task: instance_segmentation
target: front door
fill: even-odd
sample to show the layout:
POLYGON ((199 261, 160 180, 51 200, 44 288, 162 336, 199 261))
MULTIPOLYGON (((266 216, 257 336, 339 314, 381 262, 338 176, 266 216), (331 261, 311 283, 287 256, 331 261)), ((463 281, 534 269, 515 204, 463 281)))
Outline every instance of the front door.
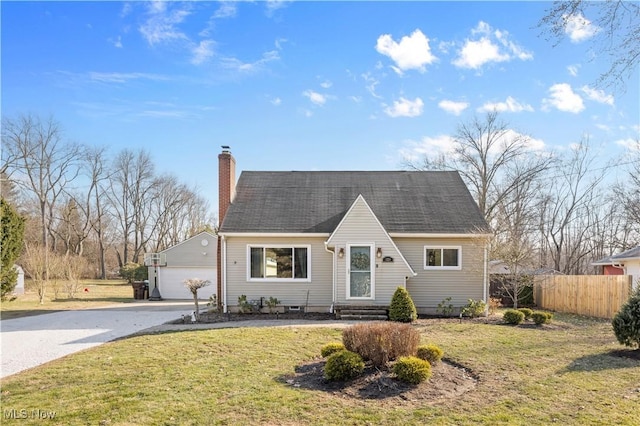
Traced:
POLYGON ((374 284, 373 249, 373 245, 352 245, 348 247, 349 249, 349 261, 347 273, 347 298, 354 299, 372 299, 374 294, 374 284))

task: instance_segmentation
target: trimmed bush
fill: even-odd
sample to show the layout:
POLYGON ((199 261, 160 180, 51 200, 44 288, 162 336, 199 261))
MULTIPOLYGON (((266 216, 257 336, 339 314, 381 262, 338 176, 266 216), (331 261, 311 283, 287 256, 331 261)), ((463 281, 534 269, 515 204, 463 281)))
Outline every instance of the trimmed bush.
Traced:
POLYGON ((325 364, 324 371, 324 375, 327 380, 334 381, 346 381, 358 377, 364 370, 365 364, 361 356, 356 353, 346 350, 341 350, 343 351, 336 352, 329 356, 325 364))
POLYGON ((393 372, 399 380, 413 384, 418 384, 430 378, 431 376, 431 366, 428 361, 412 356, 402 357, 393 365, 393 372))
POLYGON ((402 356, 415 355, 420 341, 420 335, 418 331, 410 325, 390 322, 372 322, 368 323, 356 324, 343 330, 343 343, 346 349, 359 354, 365 360, 371 361, 373 365, 380 367, 385 366, 389 361, 393 361, 402 356))
POLYGON ((340 342, 332 342, 325 344, 321 349, 321 355, 324 359, 328 357, 334 353, 344 350, 345 350, 345 346, 340 342))
POLYGON ((434 364, 438 362, 443 358, 444 352, 438 346, 433 344, 427 345, 422 345, 417 348, 416 356, 421 359, 428 361, 430 364, 434 364))
POLYGON ((546 323, 550 322, 553 316, 552 314, 548 312, 536 311, 532 313, 531 317, 535 324, 538 325, 546 324, 546 323))
POLYGON ((519 308, 517 310, 523 313, 525 317, 525 320, 529 320, 531 317, 534 311, 528 308, 519 308))
POLYGON ((505 311, 503 315, 503 319, 506 323, 510 324, 517 325, 523 322, 525 318, 525 314, 517 310, 511 309, 505 311))
POLYGON ((618 313, 613 317, 612 324, 616 337, 620 344, 640 350, 640 286, 634 290, 627 302, 623 305, 618 313))
POLYGON ((468 302, 461 310, 462 315, 467 316, 474 318, 485 314, 486 308, 486 303, 482 300, 478 300, 468 299, 468 302))
POLYGON ((389 315, 389 319, 392 321, 409 323, 417 319, 417 311, 413 301, 406 289, 402 287, 398 287, 394 293, 390 304, 389 315))

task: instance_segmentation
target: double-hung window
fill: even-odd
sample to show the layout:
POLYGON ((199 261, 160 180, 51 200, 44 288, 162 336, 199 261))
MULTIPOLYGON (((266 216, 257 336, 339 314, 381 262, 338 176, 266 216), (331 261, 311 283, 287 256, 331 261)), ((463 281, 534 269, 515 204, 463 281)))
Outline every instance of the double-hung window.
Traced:
POLYGON ((431 270, 429 269, 452 270, 460 270, 462 267, 461 250, 461 246, 425 246, 424 251, 424 269, 431 270))
POLYGON ((248 251, 249 262, 248 271, 250 280, 260 280, 271 281, 275 280, 310 281, 310 246, 279 246, 249 246, 248 251))

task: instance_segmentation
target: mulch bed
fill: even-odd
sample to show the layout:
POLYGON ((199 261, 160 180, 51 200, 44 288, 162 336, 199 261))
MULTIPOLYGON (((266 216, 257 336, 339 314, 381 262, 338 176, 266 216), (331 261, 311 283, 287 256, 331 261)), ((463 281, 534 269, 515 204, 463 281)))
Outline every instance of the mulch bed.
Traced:
POLYGON ((378 403, 393 406, 423 406, 427 404, 432 405, 447 402, 475 389, 479 379, 468 369, 447 360, 442 361, 432 366, 432 376, 429 380, 417 385, 408 384, 395 378, 391 372, 386 369, 381 369, 368 365, 362 375, 354 380, 343 382, 332 382, 325 379, 323 373, 325 360, 314 360, 296 367, 294 374, 290 374, 282 377, 282 381, 293 387, 325 392, 335 397, 359 400, 374 400, 378 403))

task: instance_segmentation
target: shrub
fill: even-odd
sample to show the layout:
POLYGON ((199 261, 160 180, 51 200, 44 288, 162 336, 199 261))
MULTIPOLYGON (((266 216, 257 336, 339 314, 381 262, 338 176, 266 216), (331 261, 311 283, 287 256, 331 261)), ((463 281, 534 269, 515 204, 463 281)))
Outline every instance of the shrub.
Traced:
POLYGON ((343 351, 336 352, 329 356, 324 367, 324 375, 327 380, 334 381, 341 381, 353 379, 361 374, 364 370, 365 365, 361 356, 356 353, 346 350, 341 350, 343 351))
POLYGON ((493 316, 502 305, 502 302, 500 298, 491 297, 489 300, 489 314, 493 316))
POLYGON ((413 384, 418 384, 430 378, 431 376, 431 366, 429 362, 425 360, 412 356, 402 357, 393 365, 393 371, 400 380, 413 384))
POLYGON ((326 358, 335 353, 340 351, 345 350, 345 346, 340 342, 332 342, 325 344, 321 349, 321 357, 326 358))
POLYGON ((550 313, 537 311, 532 313, 531 317, 535 324, 539 325, 545 324, 551 321, 552 316, 550 313))
POLYGON ((452 298, 451 297, 447 297, 438 304, 437 307, 436 312, 441 314, 446 317, 450 317, 454 310, 454 306, 451 303, 452 298))
POLYGON ((506 323, 515 325, 519 324, 523 322, 525 318, 525 314, 520 311, 512 309, 510 309, 505 311, 503 315, 503 319, 506 323))
POLYGON ((474 318, 481 315, 485 313, 486 307, 486 303, 482 300, 478 300, 476 301, 472 299, 468 299, 468 303, 462 309, 461 314, 474 318))
POLYGON ((398 287, 394 293, 390 305, 389 314, 389 318, 391 321, 402 322, 411 322, 417 319, 417 311, 413 301, 406 289, 402 287, 398 287))
POLYGON ((523 313, 525 317, 525 321, 526 320, 530 319, 533 313, 533 312, 531 309, 527 308, 519 308, 517 310, 523 313))
POLYGON ((343 332, 343 342, 346 349, 352 351, 361 355, 363 359, 370 361, 376 366, 380 367, 402 356, 415 355, 420 339, 420 333, 409 324, 401 324, 389 322, 373 322, 368 323, 357 324, 347 328, 343 332))
POLYGON ((433 344, 427 345, 422 345, 417 348, 417 352, 416 356, 421 359, 425 360, 432 364, 439 362, 443 358, 444 352, 438 346, 433 344))
POLYGON ((621 308, 612 320, 612 324, 616 337, 620 344, 640 350, 640 285, 631 295, 629 299, 621 308))

